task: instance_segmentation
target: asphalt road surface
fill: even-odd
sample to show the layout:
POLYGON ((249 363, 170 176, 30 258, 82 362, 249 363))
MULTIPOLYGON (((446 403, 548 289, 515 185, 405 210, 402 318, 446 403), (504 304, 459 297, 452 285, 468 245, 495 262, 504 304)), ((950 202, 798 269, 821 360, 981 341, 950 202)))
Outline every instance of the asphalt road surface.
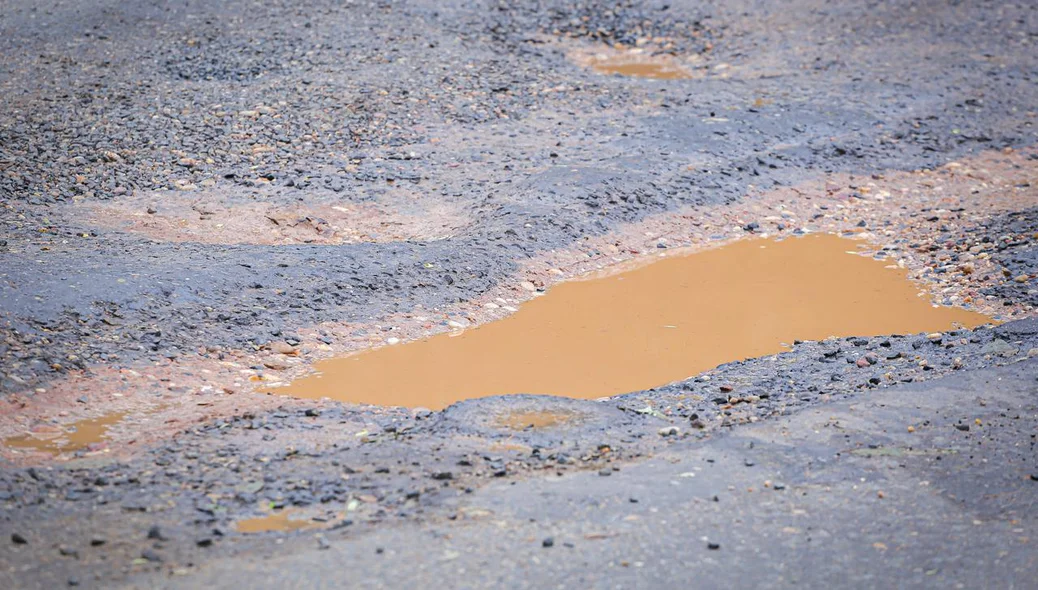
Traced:
POLYGON ((878 586, 1031 587, 1033 577, 1038 464, 1035 458, 1038 273, 1038 12, 1032 2, 852 1, 483 2, 0 0, 0 587, 398 587, 411 584, 451 587, 878 586), (321 359, 463 330, 506 317, 560 282, 672 252, 693 252, 749 238, 787 238, 821 231, 856 240, 850 248, 904 273, 934 305, 962 307, 991 317, 991 325, 926 333, 872 333, 794 342, 781 354, 734 361, 681 381, 600 400, 518 395, 471 399, 438 411, 264 395, 266 389, 308 374, 321 359), (53 454, 23 447, 100 418, 113 423, 103 435, 53 454), (272 514, 290 515, 304 530, 244 533, 238 523, 272 514), (517 414, 555 417, 526 430, 508 426, 517 414), (638 67, 650 77, 608 72, 638 67))

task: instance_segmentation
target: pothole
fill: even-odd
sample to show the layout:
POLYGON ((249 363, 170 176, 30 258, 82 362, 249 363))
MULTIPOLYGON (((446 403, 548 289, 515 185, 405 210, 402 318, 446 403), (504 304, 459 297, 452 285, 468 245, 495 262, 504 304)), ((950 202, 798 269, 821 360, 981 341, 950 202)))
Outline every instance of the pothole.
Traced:
POLYGON ((4 439, 3 444, 8 447, 48 453, 56 455, 94 449, 104 446, 107 430, 125 417, 125 413, 114 413, 99 418, 82 420, 66 426, 44 425, 35 427, 28 433, 4 439))
POLYGON ((600 74, 609 75, 617 75, 656 79, 687 79, 693 77, 693 72, 688 59, 681 59, 668 53, 653 53, 640 48, 628 49, 600 48, 596 51, 582 50, 575 50, 570 53, 571 59, 583 67, 587 67, 600 74))
POLYGON ((658 79, 686 79, 691 77, 689 71, 682 67, 668 61, 634 60, 627 58, 619 58, 615 57, 592 61, 591 66, 593 70, 601 74, 627 76, 658 79))
POLYGON ((575 414, 568 412, 546 411, 523 411, 507 413, 498 417, 497 424, 508 429, 520 431, 530 429, 547 429, 562 426, 578 418, 575 414))
POLYGON ((450 433, 472 435, 494 441, 495 445, 549 446, 562 439, 572 441, 595 436, 604 430, 625 427, 642 418, 623 411, 612 404, 548 395, 517 394, 506 396, 468 399, 452 405, 437 415, 437 419, 430 431, 443 435, 450 433))
POLYGON ((331 245, 349 243, 406 241, 433 241, 448 238, 470 222, 465 215, 451 205, 403 196, 376 203, 327 202, 322 204, 298 205, 275 204, 259 201, 238 202, 208 197, 204 200, 174 193, 160 197, 130 197, 98 204, 83 205, 87 222, 95 226, 141 234, 158 241, 228 244, 281 245, 304 244, 331 245))
POLYGON ((287 509, 274 512, 264 516, 240 520, 235 525, 236 530, 241 533, 281 532, 319 528, 326 524, 307 519, 292 517, 297 515, 294 511, 287 509))
POLYGON ((441 409, 460 400, 518 393, 542 394, 590 399, 647 389, 684 379, 724 363, 782 352, 796 339, 817 340, 834 337, 919 333, 982 325, 990 321, 985 315, 957 308, 934 306, 900 268, 856 254, 857 242, 827 234, 782 240, 746 240, 692 255, 675 255, 626 271, 560 284, 507 318, 472 329, 363 352, 318 363, 317 373, 272 391, 302 398, 329 398, 356 403, 441 409))

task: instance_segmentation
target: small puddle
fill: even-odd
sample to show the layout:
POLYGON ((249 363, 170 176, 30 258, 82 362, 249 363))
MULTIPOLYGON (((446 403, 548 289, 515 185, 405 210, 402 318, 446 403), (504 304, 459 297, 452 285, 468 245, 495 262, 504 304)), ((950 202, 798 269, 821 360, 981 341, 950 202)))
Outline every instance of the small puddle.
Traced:
POLYGON ((622 58, 618 59, 614 58, 593 62, 592 69, 601 74, 616 74, 627 76, 657 79, 686 79, 691 76, 686 70, 678 66, 670 64, 645 61, 632 61, 622 58))
POLYGON ((564 283, 553 287, 547 295, 527 302, 512 316, 457 334, 442 334, 411 343, 380 348, 318 363, 318 373, 271 391, 304 398, 326 397, 348 402, 439 409, 460 400, 502 394, 523 393, 595 398, 642 390, 682 380, 724 363, 782 352, 796 339, 817 340, 834 337, 930 332, 989 324, 987 316, 957 308, 935 307, 906 276, 906 271, 885 267, 888 263, 849 253, 857 250, 857 242, 831 235, 816 235, 779 241, 745 240, 712 250, 682 256, 676 255, 620 273, 564 283))
POLYGON ((241 520, 236 523, 236 531, 243 533, 256 533, 276 531, 293 531, 320 527, 324 524, 307 519, 291 519, 291 510, 282 510, 265 516, 241 520))
POLYGON ((98 418, 78 421, 70 425, 62 427, 57 427, 52 431, 37 431, 7 438, 3 441, 4 445, 13 448, 27 449, 54 454, 71 453, 85 449, 103 442, 108 429, 117 423, 125 417, 125 413, 115 413, 98 418))
POLYGON ((556 427, 567 423, 573 420, 575 416, 570 413, 564 413, 540 411, 538 412, 517 412, 504 415, 498 419, 498 425, 512 430, 524 430, 528 428, 539 429, 556 427))

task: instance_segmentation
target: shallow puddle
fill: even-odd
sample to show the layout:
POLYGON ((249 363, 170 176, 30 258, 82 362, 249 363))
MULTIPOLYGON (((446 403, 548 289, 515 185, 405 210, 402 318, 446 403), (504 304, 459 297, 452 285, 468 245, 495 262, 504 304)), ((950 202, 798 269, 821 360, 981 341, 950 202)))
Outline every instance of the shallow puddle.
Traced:
POLYGON ((625 76, 639 77, 657 79, 685 79, 690 77, 689 73, 681 67, 665 63, 638 61, 632 61, 620 59, 605 60, 597 61, 591 66, 595 71, 602 74, 617 74, 625 76))
POLYGON ((94 419, 82 420, 67 426, 57 427, 52 431, 39 431, 7 438, 3 441, 5 446, 23 449, 28 449, 55 454, 75 452, 103 442, 107 431, 110 427, 124 418, 125 414, 117 413, 94 419))
POLYGON ((956 308, 934 307, 900 269, 885 268, 888 263, 848 253, 856 250, 857 242, 830 235, 817 235, 780 241, 744 240, 721 248, 683 256, 676 255, 617 274, 559 284, 544 296, 528 302, 514 315, 459 334, 442 334, 412 343, 389 346, 319 363, 318 373, 272 391, 305 398, 326 397, 356 403, 441 408, 460 400, 500 394, 525 393, 594 398, 641 390, 680 380, 727 362, 781 352, 795 339, 818 340, 833 336, 863 336, 930 332, 989 323, 987 316, 956 308))
POLYGON ((290 510, 282 510, 265 516, 241 520, 236 523, 236 531, 243 533, 255 533, 275 531, 292 531, 319 527, 323 524, 307 519, 292 519, 290 510))
POLYGON ((538 412, 517 412, 504 415, 499 418, 498 424, 503 427, 514 430, 524 430, 528 428, 540 429, 556 427, 567 423, 574 419, 574 415, 569 413, 540 411, 538 412))

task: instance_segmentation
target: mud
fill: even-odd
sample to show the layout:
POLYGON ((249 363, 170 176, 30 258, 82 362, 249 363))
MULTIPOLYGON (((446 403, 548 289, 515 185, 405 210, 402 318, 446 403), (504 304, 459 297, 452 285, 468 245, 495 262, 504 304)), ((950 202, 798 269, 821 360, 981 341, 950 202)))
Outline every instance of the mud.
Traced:
POLYGON ((271 392, 314 399, 326 397, 346 402, 439 409, 463 399, 517 393, 548 394, 591 399, 654 387, 686 378, 720 364, 779 352, 796 340, 818 340, 833 337, 930 332, 981 325, 990 320, 981 314, 931 305, 898 268, 890 269, 881 261, 854 255, 856 243, 833 236, 821 235, 779 241, 749 240, 686 256, 672 256, 634 270, 588 280, 560 284, 505 319, 462 332, 437 336, 423 341, 387 347, 316 365, 317 374, 271 392))
POLYGON ((541 429, 558 427, 578 418, 572 414, 552 412, 517 412, 501 416, 498 421, 500 425, 513 430, 525 430, 529 428, 536 428, 541 429))
POLYGON ((692 77, 692 72, 687 65, 683 64, 673 56, 668 54, 656 55, 635 49, 635 50, 590 53, 586 51, 575 50, 571 52, 571 57, 575 62, 596 72, 605 75, 615 75, 662 80, 678 80, 692 77))
POLYGON ((237 522, 234 527, 238 532, 247 534, 251 533, 280 532, 303 530, 319 527, 320 523, 300 518, 292 518, 292 511, 284 510, 266 516, 244 519, 237 522))
POLYGON ((629 47, 619 44, 613 46, 599 45, 589 46, 585 44, 568 41, 557 42, 557 45, 565 51, 568 59, 575 64, 599 74, 659 80, 678 80, 696 77, 702 78, 711 74, 701 53, 689 53, 679 54, 663 47, 660 43, 645 40, 636 47, 629 47))
POLYGON ((319 202, 310 201, 304 206, 277 206, 255 201, 228 200, 226 196, 207 194, 203 197, 178 198, 160 195, 117 199, 98 204, 82 206, 86 222, 96 229, 113 229, 142 235, 156 241, 230 245, 234 244, 275 245, 307 244, 330 245, 372 242, 433 241, 448 239, 471 221, 452 211, 450 204, 432 205, 424 211, 414 205, 415 196, 404 193, 391 200, 383 199, 381 203, 319 202))
POLYGON ((3 440, 2 444, 13 449, 36 451, 54 454, 62 454, 85 450, 102 450, 108 429, 122 420, 126 414, 117 413, 99 418, 82 420, 65 427, 47 426, 42 425, 35 427, 27 434, 10 437, 3 440))
POLYGON ((593 66, 596 72, 607 74, 617 74, 621 75, 657 79, 680 79, 689 77, 688 73, 680 69, 666 66, 662 64, 646 63, 625 63, 605 60, 597 63, 593 66))

